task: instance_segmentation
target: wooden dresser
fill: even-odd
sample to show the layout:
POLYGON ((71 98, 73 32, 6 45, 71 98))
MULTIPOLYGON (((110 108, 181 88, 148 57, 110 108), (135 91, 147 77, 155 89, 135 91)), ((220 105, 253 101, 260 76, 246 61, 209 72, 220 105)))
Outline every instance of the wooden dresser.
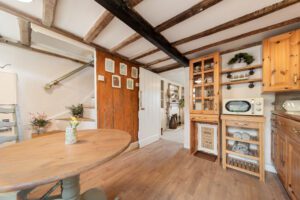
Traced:
POLYGON ((273 112, 272 117, 271 145, 271 157, 276 169, 281 182, 287 191, 292 200, 300 200, 300 116, 290 115, 283 112, 273 112))

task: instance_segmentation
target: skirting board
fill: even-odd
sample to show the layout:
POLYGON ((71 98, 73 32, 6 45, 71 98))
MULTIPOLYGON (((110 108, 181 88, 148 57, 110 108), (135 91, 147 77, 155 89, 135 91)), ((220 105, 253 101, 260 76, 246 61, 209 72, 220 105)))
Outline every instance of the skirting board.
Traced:
POLYGON ((139 149, 139 144, 137 140, 136 142, 132 142, 129 146, 123 153, 126 153, 134 150, 139 149))
POLYGON ((155 135, 139 140, 139 144, 140 148, 141 148, 154 142, 159 140, 160 136, 161 135, 155 135))

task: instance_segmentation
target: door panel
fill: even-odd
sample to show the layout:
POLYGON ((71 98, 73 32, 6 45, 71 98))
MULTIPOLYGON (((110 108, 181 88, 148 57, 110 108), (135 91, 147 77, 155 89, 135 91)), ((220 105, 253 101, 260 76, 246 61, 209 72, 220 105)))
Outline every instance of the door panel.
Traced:
POLYGON ((139 143, 141 147, 142 147, 151 143, 158 140, 160 136, 161 128, 161 118, 160 95, 160 80, 161 80, 160 76, 154 73, 142 68, 140 70, 140 82, 139 93, 140 97, 139 112, 139 143))
POLYGON ((288 146, 289 152, 289 161, 288 180, 288 191, 292 198, 293 197, 295 199, 300 199, 300 156, 300 151, 299 146, 292 141, 290 141, 288 146))

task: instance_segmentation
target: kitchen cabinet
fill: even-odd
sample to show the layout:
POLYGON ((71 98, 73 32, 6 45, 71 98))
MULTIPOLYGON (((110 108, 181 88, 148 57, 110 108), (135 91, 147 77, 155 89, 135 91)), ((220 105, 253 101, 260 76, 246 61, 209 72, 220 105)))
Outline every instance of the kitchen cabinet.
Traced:
POLYGON ((300 90, 300 55, 299 57, 300 49, 300 29, 286 33, 269 38, 263 41, 263 91, 266 92, 291 91, 300 90))
POLYGON ((273 113, 272 117, 272 121, 271 142, 271 150, 272 160, 274 164, 281 182, 287 191, 292 200, 300 200, 300 175, 299 171, 300 167, 300 117, 297 117, 297 119, 291 118, 289 115, 280 113, 273 113))
POLYGON ((219 114, 220 108, 219 110, 220 82, 220 72, 219 53, 213 53, 215 54, 208 55, 198 58, 194 59, 190 61, 190 113, 197 114, 219 114))

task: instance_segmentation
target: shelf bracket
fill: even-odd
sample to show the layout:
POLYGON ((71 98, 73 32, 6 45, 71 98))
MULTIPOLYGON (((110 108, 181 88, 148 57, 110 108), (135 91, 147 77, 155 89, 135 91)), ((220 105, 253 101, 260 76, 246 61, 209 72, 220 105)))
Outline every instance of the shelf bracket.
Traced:
POLYGON ((250 82, 248 87, 252 89, 253 88, 255 87, 254 83, 252 82, 250 82))
POLYGON ((228 79, 232 78, 232 76, 231 72, 229 72, 228 71, 227 76, 228 79))
POLYGON ((226 87, 228 91, 229 90, 232 88, 231 85, 227 85, 226 87))
POLYGON ((255 73, 254 69, 250 69, 249 74, 250 75, 254 75, 255 73))

